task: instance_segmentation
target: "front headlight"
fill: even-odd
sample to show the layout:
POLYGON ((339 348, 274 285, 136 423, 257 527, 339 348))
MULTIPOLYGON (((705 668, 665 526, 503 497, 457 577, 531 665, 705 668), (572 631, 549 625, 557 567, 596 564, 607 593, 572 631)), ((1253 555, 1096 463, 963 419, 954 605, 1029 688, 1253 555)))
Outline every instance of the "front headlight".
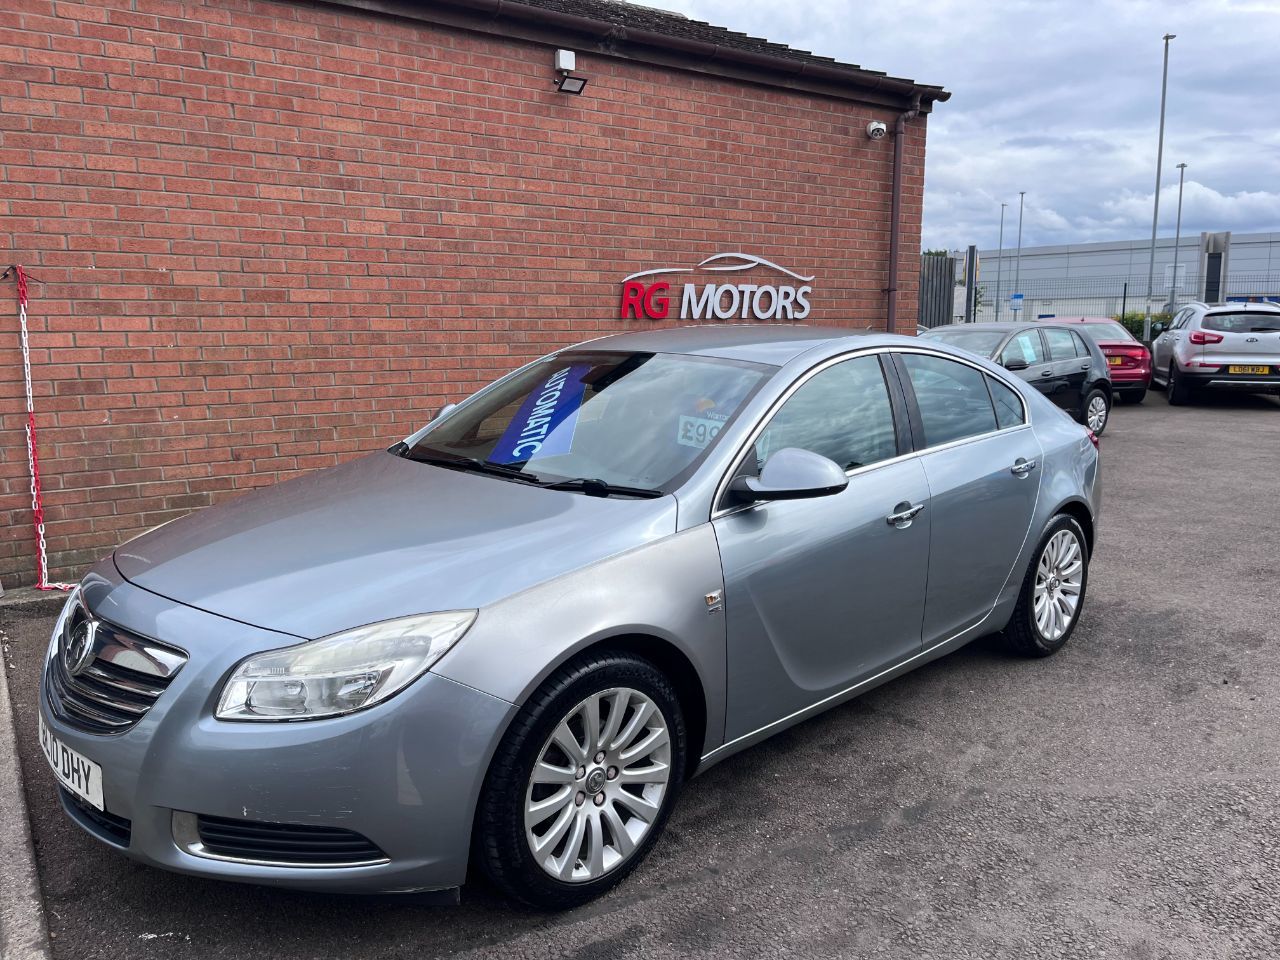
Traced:
POLYGON ((463 636, 476 617, 474 609, 414 616, 372 624, 319 640, 252 656, 240 663, 223 688, 216 712, 218 719, 259 721, 306 720, 345 714, 382 702, 418 678, 463 636))

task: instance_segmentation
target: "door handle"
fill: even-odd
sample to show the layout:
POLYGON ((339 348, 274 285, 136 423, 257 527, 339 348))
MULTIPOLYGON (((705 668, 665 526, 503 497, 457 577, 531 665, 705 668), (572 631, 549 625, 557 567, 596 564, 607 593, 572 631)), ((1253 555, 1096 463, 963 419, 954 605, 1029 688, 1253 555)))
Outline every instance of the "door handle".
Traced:
POLYGON ((913 505, 905 501, 896 506, 893 512, 885 518, 887 523, 900 529, 905 529, 911 522, 924 508, 924 504, 913 505))
POLYGON ((1045 370, 1041 372, 1040 376, 1043 377, 1052 376, 1052 370, 1045 370))
POLYGON ((1088 363, 1081 365, 1080 370, 1084 371, 1088 371, 1090 368, 1091 364, 1088 363))
POLYGON ((1026 477, 1038 464, 1036 460, 1031 460, 1020 458, 1010 467, 1010 472, 1019 477, 1026 477))

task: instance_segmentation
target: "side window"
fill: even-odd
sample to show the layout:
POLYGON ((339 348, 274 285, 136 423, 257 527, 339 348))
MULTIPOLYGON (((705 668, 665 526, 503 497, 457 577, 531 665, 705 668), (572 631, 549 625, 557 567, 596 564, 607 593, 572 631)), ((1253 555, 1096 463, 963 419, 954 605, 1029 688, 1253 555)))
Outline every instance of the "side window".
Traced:
POLYGON ((777 412, 757 440, 755 447, 760 469, 772 455, 785 447, 798 447, 826 456, 846 470, 868 465, 898 455, 892 407, 878 356, 864 356, 841 362, 816 374, 795 391, 777 412))
POLYGON ((973 367, 945 358, 909 353, 902 355, 915 395, 925 435, 926 446, 933 446, 993 431, 997 428, 995 413, 985 382, 985 375, 973 367))
POLYGON ((1194 311, 1189 308, 1185 308, 1175 319, 1173 326, 1174 329, 1181 329, 1187 326, 1193 315, 1194 311))
POLYGON ((987 381, 994 404, 998 426, 1002 429, 1017 426, 1025 422, 1022 402, 1016 392, 1001 382, 992 377, 988 377, 987 381))
POLYGON ((1021 333, 1013 338, 1001 353, 1001 362, 1006 363, 1011 359, 1025 361, 1029 367, 1046 361, 1038 331, 1032 330, 1021 333))
POLYGON ((1057 361, 1071 359, 1077 356, 1076 342, 1071 331, 1058 328, 1047 328, 1042 331, 1045 337, 1052 360, 1057 361))

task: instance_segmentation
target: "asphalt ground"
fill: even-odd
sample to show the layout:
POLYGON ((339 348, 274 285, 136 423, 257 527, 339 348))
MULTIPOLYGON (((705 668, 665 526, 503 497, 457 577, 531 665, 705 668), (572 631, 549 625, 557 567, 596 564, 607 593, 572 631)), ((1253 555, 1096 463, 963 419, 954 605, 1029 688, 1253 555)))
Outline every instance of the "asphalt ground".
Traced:
POLYGON ((410 900, 305 895, 170 875, 134 864, 86 836, 62 815, 35 739, 37 674, 51 619, 9 622, 7 656, 41 884, 56 958, 564 957, 642 957, 1131 958, 1275 958, 1280 950, 1280 632, 1276 616, 1275 557, 1280 538, 1280 401, 1228 396, 1195 408, 1173 408, 1156 392, 1141 407, 1119 406, 1103 441, 1105 512, 1083 618, 1067 649, 1044 662, 1010 659, 993 640, 980 642, 733 758, 688 786, 656 852, 622 888, 583 910, 550 917, 509 906, 484 886, 468 887, 459 907, 432 907, 410 900))

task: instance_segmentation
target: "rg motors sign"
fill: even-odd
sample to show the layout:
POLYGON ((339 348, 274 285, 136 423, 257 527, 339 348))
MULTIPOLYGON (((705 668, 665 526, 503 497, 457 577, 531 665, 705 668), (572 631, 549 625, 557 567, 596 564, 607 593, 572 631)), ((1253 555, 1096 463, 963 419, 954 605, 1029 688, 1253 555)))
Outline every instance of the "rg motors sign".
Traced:
POLYGON ((762 258, 740 253, 720 253, 707 258, 692 268, 666 267, 633 273, 622 281, 620 319, 742 320, 779 321, 803 320, 809 315, 813 276, 801 275, 762 258), (735 282, 725 275, 753 269, 761 268, 778 275, 769 281, 755 283, 735 282), (715 279, 674 285, 668 275, 694 273, 716 274, 715 279))

